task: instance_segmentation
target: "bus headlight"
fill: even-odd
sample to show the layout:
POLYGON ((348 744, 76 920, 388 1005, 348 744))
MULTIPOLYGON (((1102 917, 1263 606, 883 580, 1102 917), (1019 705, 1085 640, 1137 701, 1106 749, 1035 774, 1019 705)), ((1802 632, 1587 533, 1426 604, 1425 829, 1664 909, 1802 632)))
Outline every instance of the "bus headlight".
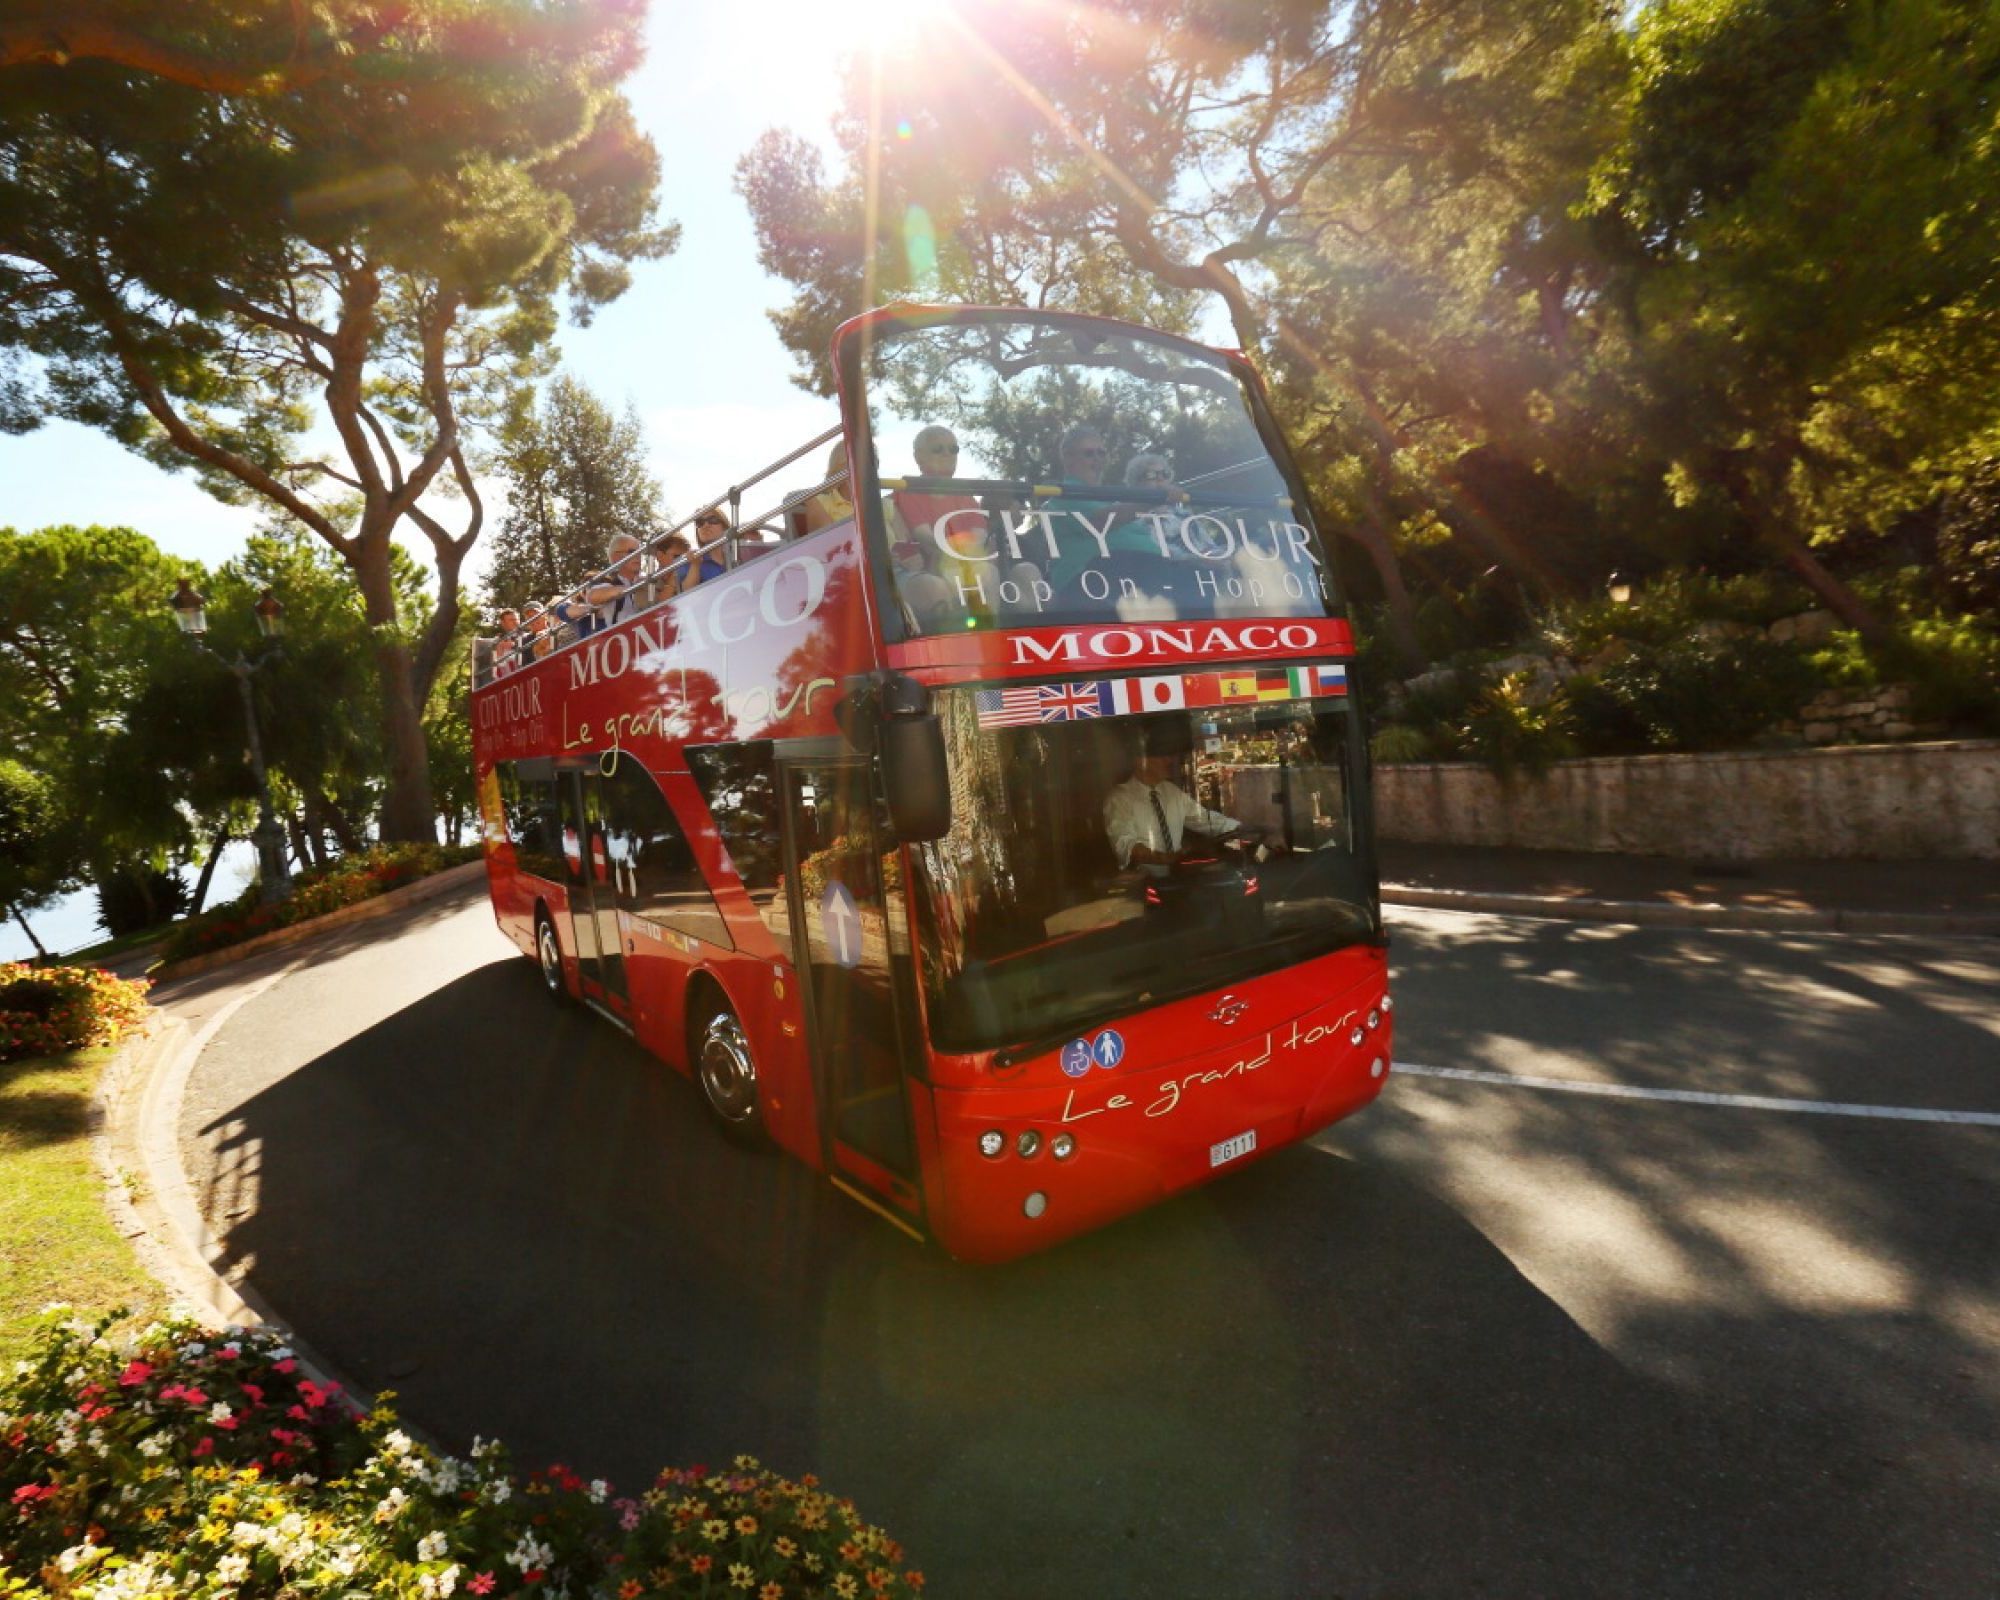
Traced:
POLYGON ((1363 1043, 1366 1034, 1362 1027, 1356 1026, 1350 1033, 1350 1045, 1358 1047, 1363 1043))
POLYGON ((987 1130, 979 1136, 978 1145, 981 1154, 988 1158, 998 1158, 1004 1153, 1006 1141, 1004 1133, 999 1130, 987 1130))
POLYGON ((1016 1153, 1023 1158, 1032 1158, 1039 1153, 1042 1143, 1041 1136, 1037 1130, 1029 1129, 1021 1132, 1016 1139, 1016 1153))
POLYGON ((1073 1155, 1076 1142, 1074 1136, 1066 1131, 1054 1136, 1050 1142, 1050 1150, 1053 1157, 1058 1160, 1066 1160, 1073 1155))

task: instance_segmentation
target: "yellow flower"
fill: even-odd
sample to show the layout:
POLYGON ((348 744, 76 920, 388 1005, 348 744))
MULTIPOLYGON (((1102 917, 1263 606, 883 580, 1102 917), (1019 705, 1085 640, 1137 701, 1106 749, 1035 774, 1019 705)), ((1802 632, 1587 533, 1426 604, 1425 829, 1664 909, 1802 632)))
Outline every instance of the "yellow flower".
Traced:
POLYGON ((796 1554, 797 1547, 793 1540, 788 1537, 780 1535, 774 1542, 774 1548, 777 1554, 784 1558, 789 1559, 796 1554))
POLYGON ((158 1523, 164 1520, 165 1514, 164 1508, 157 1506, 149 1506, 144 1509, 143 1514, 145 1520, 150 1523, 158 1523))
POLYGON ((724 1538, 727 1532, 727 1524, 720 1519, 712 1519, 703 1523, 702 1528, 703 1537, 712 1542, 718 1542, 724 1538))
POLYGON ((213 1509, 218 1516, 228 1516, 233 1514, 237 1507, 237 1503, 233 1496, 223 1495, 217 1497, 213 1503, 213 1509))
POLYGON ((784 1592, 782 1585, 774 1580, 766 1583, 759 1591, 759 1600, 783 1600, 784 1592))
POLYGON ((740 1563, 732 1563, 728 1568, 729 1581, 732 1587, 748 1590, 755 1582, 753 1570, 748 1566, 740 1563))
POLYGON ((842 1600, 852 1600, 859 1592, 859 1584, 851 1574, 842 1573, 835 1576, 833 1587, 835 1593, 842 1600))
POLYGON ((754 1516, 746 1514, 737 1518, 734 1525, 738 1533, 747 1536, 755 1534, 758 1529, 758 1523, 754 1516))

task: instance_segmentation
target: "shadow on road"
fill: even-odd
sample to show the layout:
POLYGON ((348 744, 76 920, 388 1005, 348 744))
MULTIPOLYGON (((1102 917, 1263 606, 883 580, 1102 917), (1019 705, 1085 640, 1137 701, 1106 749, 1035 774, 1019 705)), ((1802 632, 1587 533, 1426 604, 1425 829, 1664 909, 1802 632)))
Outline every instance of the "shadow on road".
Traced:
POLYGON ((1907 1585, 1813 1467, 1818 1440, 1634 1372, 1609 1355, 1458 1212, 1384 1158, 1302 1146, 1124 1224, 1007 1268, 967 1268, 905 1242, 792 1161, 740 1152, 712 1134, 687 1083, 580 1011, 550 1012, 525 961, 480 967, 290 1075, 205 1130, 228 1174, 205 1208, 261 1290, 311 1340, 363 1382, 400 1391, 407 1414, 461 1448, 475 1431, 504 1436, 530 1464, 552 1458, 635 1487, 659 1466, 752 1452, 785 1471, 815 1470, 908 1544, 940 1593, 974 1597, 1887 1594, 1907 1585))

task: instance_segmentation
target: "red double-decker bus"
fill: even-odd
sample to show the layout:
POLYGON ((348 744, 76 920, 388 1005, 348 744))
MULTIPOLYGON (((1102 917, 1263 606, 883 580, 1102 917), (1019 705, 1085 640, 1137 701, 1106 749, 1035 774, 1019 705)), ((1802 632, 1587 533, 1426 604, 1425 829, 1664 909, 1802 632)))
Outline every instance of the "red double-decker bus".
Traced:
POLYGON ((1352 636, 1303 490, 1249 362, 1181 338, 1103 319, 1019 310, 893 307, 846 323, 834 338, 838 423, 551 609, 546 630, 482 650, 473 693, 476 762, 494 912, 555 995, 582 1001, 694 1080, 725 1130, 787 1149, 898 1226, 969 1260, 1001 1261, 1118 1217, 1294 1142, 1367 1104, 1384 1086, 1392 1034, 1363 736, 1349 696, 1352 636))

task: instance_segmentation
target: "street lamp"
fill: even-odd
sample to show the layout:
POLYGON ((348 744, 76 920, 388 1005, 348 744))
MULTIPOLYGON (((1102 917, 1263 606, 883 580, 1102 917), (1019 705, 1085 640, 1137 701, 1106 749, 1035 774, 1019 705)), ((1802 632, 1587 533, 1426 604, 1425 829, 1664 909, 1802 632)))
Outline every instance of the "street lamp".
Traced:
POLYGON ((1632 585, 1620 574, 1614 571, 1607 582, 1607 593, 1611 603, 1622 606, 1629 604, 1632 598, 1632 585))
MULTIPOLYGON (((233 663, 206 645, 206 598, 184 577, 169 602, 179 627, 195 646, 219 660, 236 679, 244 711, 250 759, 258 792, 259 820, 252 834, 260 862, 260 899, 271 904, 288 896, 291 886, 283 828, 275 819, 250 680, 259 669, 282 656, 282 645, 276 645, 252 663, 240 651, 233 663)), ((275 641, 282 637, 284 606, 267 587, 252 609, 261 635, 275 641)))

